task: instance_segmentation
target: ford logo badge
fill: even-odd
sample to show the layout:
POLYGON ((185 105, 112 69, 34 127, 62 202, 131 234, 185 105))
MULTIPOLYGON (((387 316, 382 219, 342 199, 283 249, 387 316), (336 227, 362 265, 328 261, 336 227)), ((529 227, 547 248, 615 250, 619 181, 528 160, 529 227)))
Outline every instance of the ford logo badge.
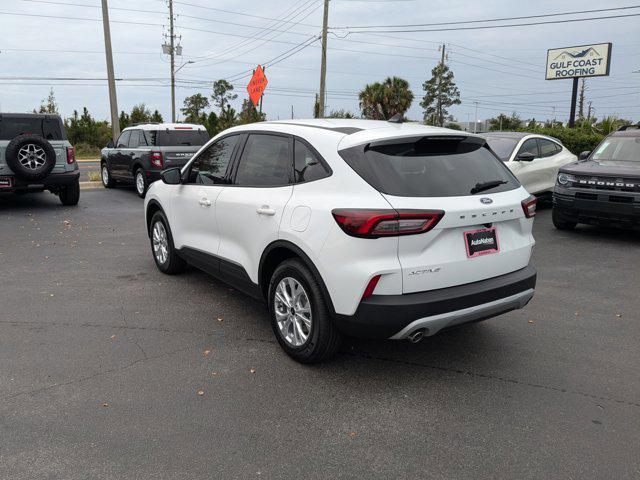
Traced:
POLYGON ((480 199, 481 203, 485 204, 489 204, 493 203, 493 201, 492 199, 487 197, 484 197, 480 199))

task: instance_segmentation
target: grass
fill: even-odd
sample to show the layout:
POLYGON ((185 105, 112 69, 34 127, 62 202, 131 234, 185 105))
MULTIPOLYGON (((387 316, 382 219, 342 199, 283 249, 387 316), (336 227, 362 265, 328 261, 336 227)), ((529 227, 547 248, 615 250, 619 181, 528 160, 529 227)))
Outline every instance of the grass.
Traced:
POLYGON ((88 175, 89 181, 95 182, 93 181, 101 181, 101 177, 100 172, 92 171, 90 172, 88 172, 88 175))

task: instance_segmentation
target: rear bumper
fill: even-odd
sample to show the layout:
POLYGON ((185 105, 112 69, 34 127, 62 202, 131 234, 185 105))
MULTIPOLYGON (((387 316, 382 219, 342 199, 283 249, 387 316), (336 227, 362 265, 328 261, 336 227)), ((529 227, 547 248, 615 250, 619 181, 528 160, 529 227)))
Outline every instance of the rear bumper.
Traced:
POLYGON ((640 226, 640 194, 636 192, 612 191, 572 188, 571 189, 555 186, 553 200, 554 207, 559 215, 565 220, 598 225, 618 224, 622 226, 640 226))
POLYGON ((78 182, 80 174, 79 170, 75 170, 68 172, 51 174, 43 179, 36 181, 28 181, 22 180, 14 176, 11 176, 12 182, 12 186, 8 188, 0 188, 0 192, 21 192, 51 190, 55 190, 61 187, 71 185, 78 182))
POLYGON ((375 295, 361 302, 353 316, 337 315, 336 325, 345 334, 363 338, 383 338, 402 339, 418 329, 425 329, 425 335, 433 335, 444 328, 485 319, 516 309, 524 307, 533 296, 535 288, 537 273, 534 267, 528 266, 520 270, 494 278, 463 285, 430 291, 400 295, 375 295))

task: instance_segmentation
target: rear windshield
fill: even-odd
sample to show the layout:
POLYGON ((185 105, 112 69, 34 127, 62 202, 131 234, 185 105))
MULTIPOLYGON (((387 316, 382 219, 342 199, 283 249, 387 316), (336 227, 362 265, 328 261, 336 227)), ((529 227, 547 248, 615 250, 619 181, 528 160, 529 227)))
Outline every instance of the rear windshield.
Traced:
POLYGON ((501 160, 506 161, 508 160, 516 146, 519 140, 517 139, 501 137, 486 137, 487 143, 491 149, 501 160))
POLYGON ((359 175, 380 192, 390 195, 408 197, 438 197, 463 196, 478 193, 494 193, 510 190, 518 187, 519 183, 506 167, 486 146, 484 139, 456 136, 446 137, 426 137, 391 141, 354 147, 339 152, 342 157, 359 175))
POLYGON ((203 146, 210 138, 206 130, 193 130, 152 130, 144 131, 147 137, 147 141, 150 146, 203 146))
POLYGON ((31 134, 41 136, 49 140, 66 140, 60 119, 56 118, 20 117, 14 117, 3 115, 0 119, 0 140, 11 140, 19 135, 26 134, 31 134))

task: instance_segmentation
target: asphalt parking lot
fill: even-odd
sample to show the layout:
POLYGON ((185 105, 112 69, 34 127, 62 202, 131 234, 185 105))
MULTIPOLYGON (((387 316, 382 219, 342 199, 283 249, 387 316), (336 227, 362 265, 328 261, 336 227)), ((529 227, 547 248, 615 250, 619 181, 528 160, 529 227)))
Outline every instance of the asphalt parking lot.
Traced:
POLYGON ((430 338, 420 343, 348 340, 334 362, 306 367, 291 361, 276 344, 263 306, 194 269, 176 278, 162 275, 155 269, 144 228, 142 201, 129 189, 82 191, 79 207, 62 207, 52 194, 0 198, 0 478, 128 478, 519 478, 640 478, 640 281, 640 234, 583 227, 568 233, 553 229, 549 209, 540 211, 535 224, 536 246, 533 261, 539 272, 537 294, 526 309, 430 338))

